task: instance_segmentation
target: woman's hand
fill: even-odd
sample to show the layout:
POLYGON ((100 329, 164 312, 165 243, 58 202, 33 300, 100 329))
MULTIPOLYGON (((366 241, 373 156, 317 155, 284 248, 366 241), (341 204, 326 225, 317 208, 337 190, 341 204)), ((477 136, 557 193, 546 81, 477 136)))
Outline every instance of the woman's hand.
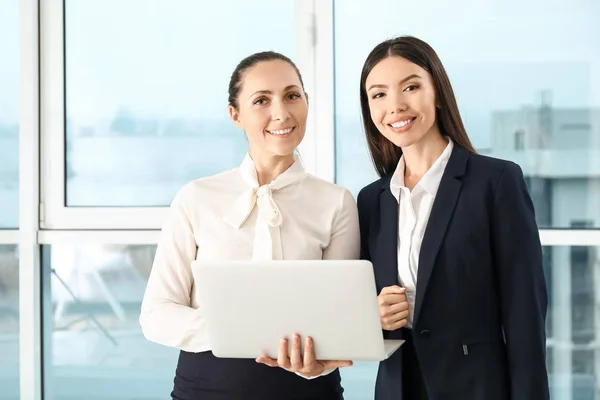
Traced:
POLYGON ((306 337, 304 352, 301 349, 301 340, 300 336, 296 334, 292 339, 291 353, 288 357, 288 338, 283 338, 280 343, 278 355, 277 359, 266 357, 260 357, 256 359, 256 362, 265 364, 271 367, 280 367, 288 371, 300 374, 305 377, 315 377, 320 375, 327 369, 333 369, 353 365, 352 361, 325 360, 321 361, 315 359, 314 343, 311 337, 306 337))
POLYGON ((382 289, 378 297, 378 301, 382 328, 386 330, 391 331, 407 326, 409 313, 409 307, 405 292, 407 290, 398 286, 390 286, 382 289))

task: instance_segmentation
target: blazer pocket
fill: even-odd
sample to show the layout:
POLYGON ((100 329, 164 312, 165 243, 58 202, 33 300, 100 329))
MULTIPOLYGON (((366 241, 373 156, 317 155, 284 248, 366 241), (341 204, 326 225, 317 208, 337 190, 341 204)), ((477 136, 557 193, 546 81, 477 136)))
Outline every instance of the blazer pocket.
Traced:
POLYGON ((461 344, 473 345, 478 344, 504 344, 504 341, 502 335, 478 335, 476 336, 468 336, 462 339, 461 344))
MULTIPOLYGON (((486 347, 480 347, 488 345, 497 346, 504 346, 505 344, 502 335, 480 335, 478 336, 471 336, 463 338, 461 342, 461 347, 463 355, 466 356, 470 355, 473 351, 482 350, 486 347)), ((487 347, 488 349, 492 348, 487 347)))

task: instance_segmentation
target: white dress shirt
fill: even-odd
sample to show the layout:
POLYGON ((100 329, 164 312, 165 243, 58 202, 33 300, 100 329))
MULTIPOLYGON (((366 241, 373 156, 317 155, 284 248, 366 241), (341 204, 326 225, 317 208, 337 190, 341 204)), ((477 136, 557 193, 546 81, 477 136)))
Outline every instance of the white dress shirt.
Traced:
POLYGON ((176 194, 164 223, 142 305, 140 320, 143 333, 148 340, 190 352, 210 351, 201 304, 197 304, 190 265, 193 260, 344 259, 357 259, 359 255, 359 232, 357 206, 349 190, 306 173, 299 159, 270 184, 259 187, 255 168, 251 157, 247 156, 240 167, 217 175, 196 180, 186 185, 176 194))
POLYGON ((402 287, 406 288, 406 295, 409 306, 409 315, 407 327, 412 328, 417 284, 417 275, 419 263, 419 257, 422 241, 438 188, 453 148, 453 141, 448 138, 449 142, 445 149, 431 167, 411 191, 404 185, 405 162, 402 156, 390 181, 390 190, 399 203, 398 250, 398 271, 399 281, 402 287))

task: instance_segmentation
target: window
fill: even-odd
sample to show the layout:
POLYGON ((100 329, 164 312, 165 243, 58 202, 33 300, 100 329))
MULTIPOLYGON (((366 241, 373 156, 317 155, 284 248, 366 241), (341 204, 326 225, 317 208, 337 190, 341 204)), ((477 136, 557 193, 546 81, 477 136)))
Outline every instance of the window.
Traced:
MULTIPOLYGON (((480 153, 517 162, 522 168, 535 205, 539 228, 574 228, 572 238, 568 230, 545 231, 544 264, 549 293, 547 324, 548 345, 547 362, 553 399, 595 398, 599 377, 596 320, 599 264, 597 247, 583 245, 588 239, 595 244, 598 237, 590 230, 600 226, 600 171, 593 161, 600 156, 600 88, 597 84, 600 30, 595 22, 600 15, 600 3, 576 2, 566 13, 541 1, 521 3, 516 1, 473 3, 462 0, 450 7, 438 0, 402 5, 402 15, 427 16, 428 24, 423 24, 423 18, 397 18, 397 14, 380 12, 398 5, 390 0, 334 2, 334 57, 335 181, 356 194, 366 185, 378 178, 370 160, 361 120, 358 84, 363 63, 371 49, 384 39, 398 35, 414 35, 430 43, 442 60, 450 77, 468 133, 480 153), (452 29, 446 30, 447 20, 462 19, 464 9, 469 9, 469 19, 452 29), (575 74, 580 74, 566 88, 557 77, 575 74), (378 21, 369 28, 356 33, 356 26, 363 26, 366 21, 378 21), (560 23, 568 28, 560 32, 551 27, 560 23), (586 226, 572 226, 571 221, 587 221, 586 226)), ((348 398, 371 398, 378 364, 366 364, 362 368, 342 370, 348 398), (367 384, 372 392, 357 394, 367 384)))
POLYGON ((519 129, 515 131, 514 136, 514 141, 515 139, 514 145, 514 149, 517 150, 524 150, 525 148, 525 133, 523 130, 519 129))
POLYGON ((20 395, 20 355, 19 336, 20 328, 19 285, 19 259, 18 246, 10 243, 16 242, 18 236, 17 231, 7 230, 18 228, 19 222, 19 88, 20 73, 19 20, 19 0, 0 0, 0 204, 0 389, 0 399, 18 399, 20 395))
POLYGON ((600 372, 597 368, 598 360, 597 342, 599 333, 595 316, 598 312, 598 304, 595 299, 600 285, 600 261, 598 247, 574 246, 553 246, 544 248, 545 252, 551 252, 552 262, 548 269, 549 295, 548 322, 552 325, 547 331, 548 351, 549 359, 548 368, 553 398, 562 399, 571 398, 575 399, 592 398, 596 396, 596 386, 600 372))
POLYGON ((64 1, 64 20, 61 1, 51 0, 47 9, 48 25, 47 46, 57 50, 46 54, 48 68, 43 70, 47 102, 42 112, 44 164, 43 173, 52 185, 43 187, 45 215, 42 225, 46 228, 159 228, 164 207, 168 206, 177 190, 187 182, 232 168, 240 164, 247 149, 247 141, 243 132, 234 126, 227 113, 227 89, 231 73, 242 58, 258 51, 275 50, 297 60, 302 50, 296 37, 296 1, 262 0, 255 2, 235 1, 213 2, 209 7, 203 2, 184 0, 175 7, 167 0, 154 1, 150 5, 142 1, 64 1), (56 31, 64 32, 64 48, 59 36, 56 31))
POLYGON ((20 60, 19 51, 19 2, 15 0, 2 0, 0 4, 0 62, 0 206, 0 228, 18 228, 19 176, 18 170, 19 138, 19 64, 20 60))
MULTIPOLYGON (((587 254, 594 254, 595 258, 589 261, 595 271, 600 271, 600 259, 597 247, 586 247, 548 246, 543 248, 548 285, 549 304, 547 318, 547 362, 552 398, 559 399, 582 399, 595 398, 596 384, 600 372, 597 368, 599 357, 596 343, 599 333, 595 326, 594 316, 598 306, 593 297, 577 296, 578 289, 575 278, 571 272, 575 266, 569 255, 575 247, 578 251, 586 250, 587 254), (584 332, 590 336, 585 343, 577 339, 582 335, 581 325, 592 327, 584 332)), ((378 364, 374 362, 357 362, 354 367, 341 369, 342 383, 345 388, 345 398, 352 400, 372 399, 378 364)), ((600 275, 596 272, 589 279, 593 282, 600 282, 600 275)), ((599 283, 593 283, 597 289, 599 283)))
POLYGON ((129 398, 164 399, 171 390, 178 353, 175 349, 151 343, 143 337, 138 320, 142 300, 154 256, 155 246, 139 245, 94 245, 62 243, 44 247, 43 254, 44 343, 45 353, 51 356, 44 358, 44 392, 51 394, 53 400, 94 398, 100 392, 103 400, 129 398))
POLYGON ((397 3, 389 0, 334 2, 336 182, 350 188, 354 194, 377 177, 369 157, 360 117, 358 84, 362 65, 370 50, 383 39, 402 34, 414 35, 428 42, 435 49, 445 66, 451 80, 467 130, 475 147, 482 153, 518 162, 527 176, 551 181, 551 199, 539 203, 552 205, 549 219, 537 220, 540 228, 568 227, 571 219, 591 219, 594 227, 600 226, 600 170, 594 160, 600 158, 600 88, 597 84, 600 53, 598 19, 600 15, 600 3, 576 2, 566 11, 539 0, 524 3, 513 0, 507 2, 491 1, 473 6, 472 2, 462 0, 448 7, 444 1, 434 0, 402 5, 402 15, 426 16, 427 23, 421 18, 406 18, 399 20, 397 14, 381 11, 397 8, 397 3), (463 18, 464 10, 469 10, 469 18, 459 25, 447 30, 447 21, 463 18), (514 134, 519 128, 527 133, 526 142, 514 134), (355 26, 372 25, 369 29, 357 31, 355 26), (567 86, 562 76, 574 76, 567 86), (565 26, 560 30, 553 29, 556 25, 565 26), (591 129, 572 129, 587 126, 591 129))
POLYGON ((19 366, 20 362, 19 351, 19 264, 17 246, 13 245, 0 245, 0 386, 2 389, 0 392, 0 399, 19 399, 19 366))
MULTIPOLYGON (((443 60, 453 84, 467 129, 479 152, 516 161, 522 166, 541 230, 549 305, 547 320, 547 361, 553 400, 596 398, 600 372, 598 314, 600 221, 600 95, 598 61, 600 57, 600 2, 576 1, 566 9, 541 0, 476 2, 461 0, 451 6, 439 0, 402 5, 402 14, 426 18, 401 18, 381 10, 398 9, 394 1, 274 0, 206 2, 179 0, 176 8, 167 0, 142 1, 0 0, 0 315, 0 400, 15 400, 19 398, 121 400, 125 398, 163 399, 171 391, 178 350, 150 343, 142 335, 137 319, 166 206, 183 183, 238 165, 247 147, 246 138, 228 120, 226 105, 228 79, 237 62, 252 52, 271 49, 288 55, 300 66, 310 99, 309 123, 301 154, 310 172, 350 188, 354 194, 377 177, 370 162, 360 120, 357 84, 364 59, 374 45, 392 35, 411 34, 429 41, 443 60), (18 158, 19 145, 32 159, 18 158), (519 129, 527 133, 523 140, 514 136, 519 129), (17 231, 20 201, 22 231, 17 231), (448 20, 462 20, 448 29, 448 20)), ((346 400, 372 399, 378 363, 359 362, 341 371, 346 400)))
POLYGON ((373 399, 376 376, 377 376, 378 362, 364 361, 359 362, 355 362, 352 367, 340 369, 342 380, 342 385, 344 388, 344 400, 360 400, 373 399))
MULTIPOLYGON (((598 260, 593 247, 579 246, 571 246, 570 251, 572 303, 574 304, 572 316, 573 336, 572 341, 579 345, 588 345, 595 340, 595 271, 598 266, 598 260)), ((571 221, 572 228, 579 229, 588 228, 592 221, 571 221)), ((585 357, 581 351, 577 353, 578 357, 585 357)), ((577 366, 574 361, 574 368, 577 366)))

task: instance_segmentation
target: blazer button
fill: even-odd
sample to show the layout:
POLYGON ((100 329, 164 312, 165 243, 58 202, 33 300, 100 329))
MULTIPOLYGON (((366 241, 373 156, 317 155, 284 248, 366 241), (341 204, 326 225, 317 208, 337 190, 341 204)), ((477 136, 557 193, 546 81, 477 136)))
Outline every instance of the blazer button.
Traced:
POLYGON ((425 338, 430 336, 430 331, 428 330, 423 330, 420 332, 420 336, 425 338))

